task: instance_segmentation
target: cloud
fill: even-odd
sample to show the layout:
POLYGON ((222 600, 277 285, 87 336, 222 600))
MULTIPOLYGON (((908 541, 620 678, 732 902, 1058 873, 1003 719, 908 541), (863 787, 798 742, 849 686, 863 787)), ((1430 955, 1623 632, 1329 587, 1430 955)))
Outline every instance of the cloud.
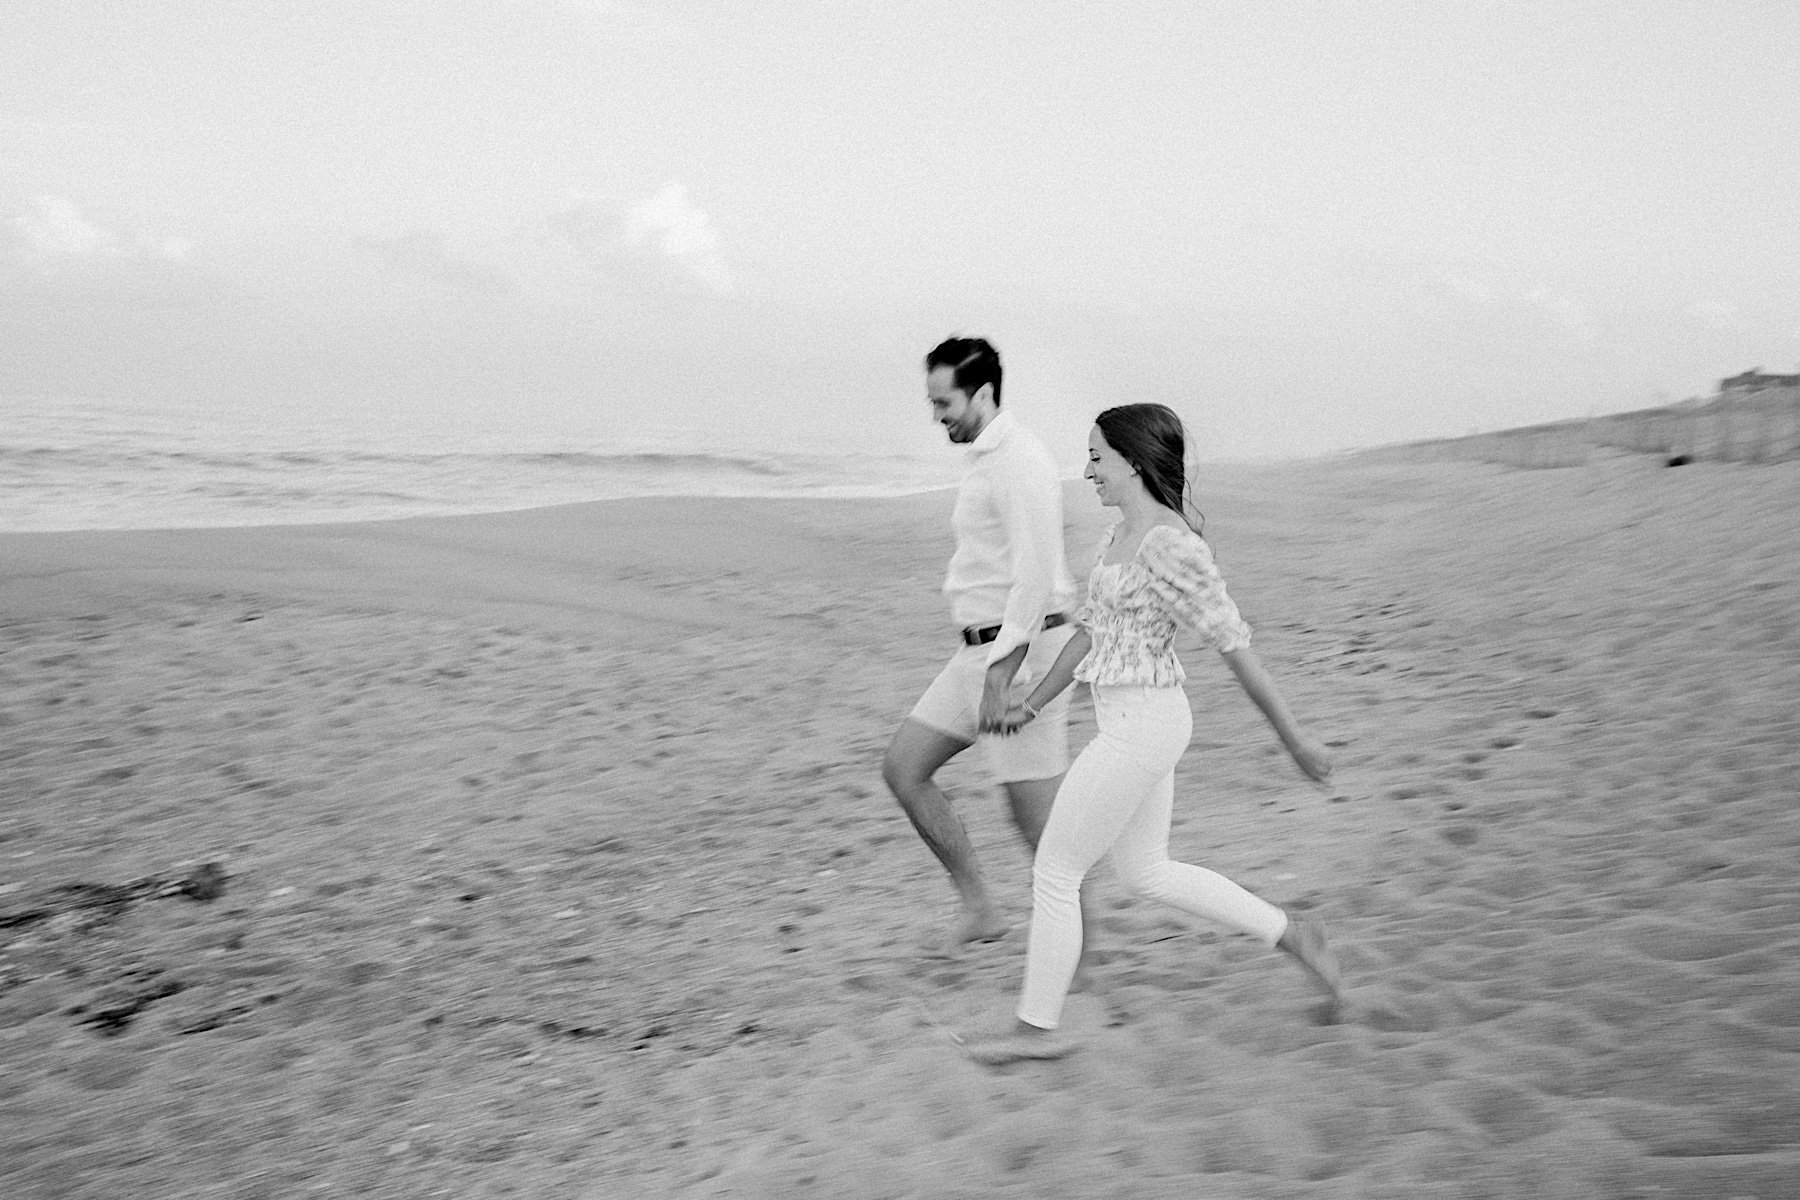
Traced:
POLYGON ((45 264, 60 260, 111 260, 126 259, 175 261, 184 258, 192 247, 185 240, 173 238, 152 240, 136 234, 128 238, 88 220, 70 201, 57 196, 40 195, 23 211, 0 218, 0 240, 18 258, 32 264, 45 264))
POLYGON ((721 294, 731 291, 731 280, 719 255, 719 238, 708 216, 690 202, 682 184, 672 181, 660 193, 640 204, 629 213, 625 225, 626 242, 633 247, 649 246, 680 265, 697 279, 721 294))
POLYGON ((664 8, 653 4, 627 2, 623 0, 549 0, 549 8, 571 14, 584 22, 603 27, 609 35, 626 35, 649 41, 665 42, 691 38, 700 31, 695 26, 674 17, 664 8))
POLYGON ((1473 304, 1484 305, 1495 299, 1495 290, 1489 283, 1463 275, 1452 273, 1446 273, 1440 276, 1440 282, 1450 292, 1465 301, 1473 304))
POLYGON ((717 296, 731 293, 735 286, 722 254, 720 238, 708 215, 691 202, 683 185, 678 180, 621 213, 595 202, 583 202, 548 217, 548 226, 595 268, 620 279, 677 281, 699 285, 717 296))
POLYGON ((1734 322, 1737 316, 1737 308, 1730 303, 1716 300, 1701 300, 1689 305, 1684 311, 1686 315, 1707 325, 1716 330, 1728 329, 1734 322))
POLYGON ((18 235, 27 252, 38 259, 66 255, 79 257, 116 252, 117 238, 89 222, 66 200, 49 196, 38 196, 28 212, 9 218, 9 225, 18 235))
POLYGON ((392 238, 358 238, 357 245, 376 254, 392 272, 422 278, 454 288, 485 295, 498 295, 512 290, 513 280, 504 271, 488 265, 459 259, 448 253, 442 233, 419 231, 392 238))
POLYGON ((1569 298, 1542 288, 1537 288, 1527 294, 1526 300, 1579 341, 1591 343, 1596 340, 1597 334, 1590 316, 1585 308, 1569 298))

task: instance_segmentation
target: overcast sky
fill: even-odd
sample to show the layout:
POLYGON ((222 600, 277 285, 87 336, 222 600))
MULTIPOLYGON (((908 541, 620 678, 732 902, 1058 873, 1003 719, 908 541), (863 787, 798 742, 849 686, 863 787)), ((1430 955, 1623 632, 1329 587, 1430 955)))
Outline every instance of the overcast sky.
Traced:
POLYGON ((952 330, 993 337, 1009 367, 1008 401, 1061 446, 1078 447, 1100 406, 1147 398, 1176 404, 1216 458, 1297 454, 1642 406, 1711 390, 1721 375, 1800 364, 1800 4, 1769 2, 1162 3, 495 0, 166 0, 160 3, 9 0, 0 9, 0 391, 177 404, 236 420, 322 419, 500 435, 915 449, 942 442, 926 424, 919 357, 952 330))

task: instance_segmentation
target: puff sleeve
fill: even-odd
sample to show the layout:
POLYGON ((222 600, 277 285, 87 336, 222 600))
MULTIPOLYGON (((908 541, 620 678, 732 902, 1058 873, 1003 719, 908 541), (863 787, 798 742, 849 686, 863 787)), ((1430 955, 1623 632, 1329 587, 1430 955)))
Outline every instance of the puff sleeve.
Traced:
POLYGON ((1223 654, 1250 646, 1251 631, 1226 591, 1225 584, 1205 541, 1191 532, 1160 525, 1148 533, 1140 550, 1140 559, 1150 578, 1150 586, 1180 627, 1194 631, 1209 646, 1223 654))
MULTIPOLYGON (((1101 536, 1093 554, 1089 577, 1091 583, 1093 571, 1098 569, 1117 536, 1119 526, 1116 522, 1101 536)), ((1075 623, 1089 630, 1093 630, 1096 611, 1090 593, 1074 614, 1075 623)))

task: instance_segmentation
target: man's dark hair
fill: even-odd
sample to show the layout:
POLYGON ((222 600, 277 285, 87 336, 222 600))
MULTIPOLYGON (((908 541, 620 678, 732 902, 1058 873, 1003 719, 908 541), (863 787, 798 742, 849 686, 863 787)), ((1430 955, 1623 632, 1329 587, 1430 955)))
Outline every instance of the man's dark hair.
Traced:
POLYGON ((925 358, 927 372, 945 367, 952 368, 954 387, 971 396, 984 385, 991 385, 994 402, 997 408, 1001 401, 1002 369, 998 353, 985 339, 953 337, 944 341, 930 351, 925 358))

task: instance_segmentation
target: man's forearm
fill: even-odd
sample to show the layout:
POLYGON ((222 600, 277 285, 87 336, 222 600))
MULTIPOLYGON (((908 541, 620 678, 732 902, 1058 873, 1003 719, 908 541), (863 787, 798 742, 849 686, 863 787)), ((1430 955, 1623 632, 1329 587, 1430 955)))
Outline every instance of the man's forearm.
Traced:
POLYGON ((1020 644, 1007 654, 988 664, 985 685, 989 692, 1002 694, 1008 691, 1029 650, 1029 642, 1020 644))

